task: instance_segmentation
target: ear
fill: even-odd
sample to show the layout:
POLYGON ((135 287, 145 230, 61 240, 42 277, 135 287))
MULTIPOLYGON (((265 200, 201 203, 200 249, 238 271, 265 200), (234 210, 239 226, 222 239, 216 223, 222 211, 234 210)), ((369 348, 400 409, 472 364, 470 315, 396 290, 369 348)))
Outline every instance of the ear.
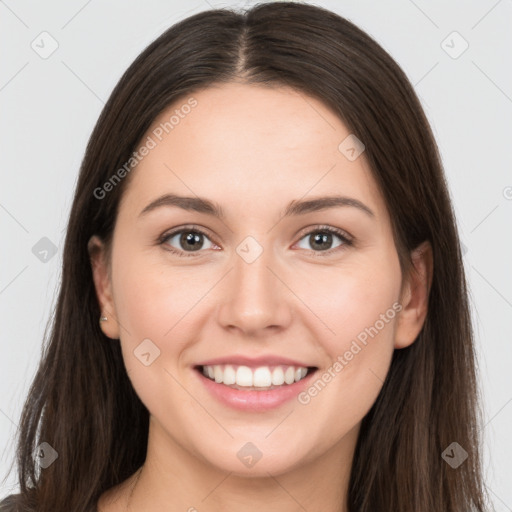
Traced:
POLYGON ((410 346, 416 339, 422 329, 428 310, 428 302, 433 273, 433 257, 431 245, 429 241, 425 241, 412 251, 411 256, 413 264, 408 276, 404 276, 400 301, 402 308, 397 318, 397 322, 395 332, 395 348, 400 349, 410 346))
POLYGON ((90 239, 88 243, 88 248, 92 269, 94 283, 99 304, 102 316, 107 317, 107 321, 99 321, 102 330, 107 337, 114 339, 119 339, 119 328, 117 320, 117 315, 113 298, 111 278, 104 245, 98 236, 94 235, 90 239))

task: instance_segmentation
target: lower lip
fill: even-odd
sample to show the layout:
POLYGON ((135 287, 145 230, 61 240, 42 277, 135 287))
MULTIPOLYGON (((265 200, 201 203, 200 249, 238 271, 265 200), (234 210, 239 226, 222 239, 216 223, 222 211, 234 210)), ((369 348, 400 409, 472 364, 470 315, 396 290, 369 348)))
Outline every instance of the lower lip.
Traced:
POLYGON ((245 391, 232 388, 223 384, 218 383, 204 376, 200 371, 194 370, 207 390, 218 400, 222 403, 230 407, 241 410, 254 412, 274 409, 295 398, 309 383, 316 371, 309 373, 306 377, 299 381, 289 385, 285 385, 271 390, 261 390, 263 391, 249 390, 245 391))

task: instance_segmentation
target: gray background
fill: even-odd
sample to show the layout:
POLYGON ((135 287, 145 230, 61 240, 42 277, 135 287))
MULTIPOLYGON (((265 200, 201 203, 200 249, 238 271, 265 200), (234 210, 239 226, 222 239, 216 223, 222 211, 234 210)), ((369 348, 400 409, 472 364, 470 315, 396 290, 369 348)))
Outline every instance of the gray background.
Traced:
MULTIPOLYGON (((0 122, 2 185, 0 191, 0 227, 3 245, 0 283, 1 338, 0 451, 0 480, 6 475, 14 454, 12 443, 24 399, 38 363, 45 326, 55 302, 66 223, 78 170, 91 131, 104 103, 122 73, 145 46, 174 23, 194 13, 214 7, 236 6, 247 7, 256 2, 173 1, 153 0, 140 1, 54 0, 45 2, 0 0, 0 37, 3 50, 0 79, 0 122), (55 246, 56 254, 49 252, 44 262, 32 250, 46 236, 55 246), (45 59, 40 55, 58 43, 58 48, 45 59)), ((484 441, 484 462, 486 483, 498 511, 512 511, 512 384, 510 367, 512 362, 512 245, 511 241, 512 197, 511 149, 512 119, 512 0, 448 1, 393 0, 384 2, 354 0, 315 2, 346 17, 373 36, 400 64, 416 88, 438 141, 465 251, 464 258, 471 294, 485 416, 484 441)), ((14 471, 2 486, 0 497, 15 489, 14 471)))

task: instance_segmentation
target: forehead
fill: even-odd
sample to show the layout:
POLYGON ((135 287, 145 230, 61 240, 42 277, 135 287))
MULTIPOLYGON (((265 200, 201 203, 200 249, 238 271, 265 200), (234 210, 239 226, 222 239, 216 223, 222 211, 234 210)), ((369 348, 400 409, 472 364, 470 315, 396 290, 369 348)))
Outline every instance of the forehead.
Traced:
POLYGON ((375 210, 386 209, 363 154, 352 162, 339 150, 339 144, 352 134, 340 118, 319 100, 287 87, 274 87, 229 83, 211 87, 181 98, 168 107, 154 121, 141 142, 152 147, 132 172, 123 202, 139 210, 158 195, 169 192, 206 196, 223 205, 229 215, 231 205, 237 214, 241 209, 261 215, 261 209, 309 195, 320 195, 336 193, 352 196, 372 204, 375 210))

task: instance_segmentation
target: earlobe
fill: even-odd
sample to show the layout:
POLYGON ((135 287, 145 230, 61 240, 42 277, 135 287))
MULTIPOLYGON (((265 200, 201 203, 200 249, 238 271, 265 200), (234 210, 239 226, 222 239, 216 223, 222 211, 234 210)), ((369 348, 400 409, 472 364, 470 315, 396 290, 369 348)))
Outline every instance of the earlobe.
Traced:
POLYGON ((411 256, 413 266, 410 271, 408 276, 404 276, 404 282, 400 301, 402 308, 398 317, 395 332, 395 348, 399 349, 409 346, 415 341, 423 326, 428 312, 428 305, 433 273, 433 254, 431 245, 429 241, 425 241, 412 251, 411 256))
POLYGON ((105 248, 103 243, 98 236, 94 235, 90 239, 88 243, 88 249, 92 270, 92 275, 98 301, 100 307, 102 320, 98 319, 101 328, 105 335, 113 339, 119 339, 119 330, 117 320, 117 315, 113 298, 112 290, 112 286, 105 255, 105 248))

